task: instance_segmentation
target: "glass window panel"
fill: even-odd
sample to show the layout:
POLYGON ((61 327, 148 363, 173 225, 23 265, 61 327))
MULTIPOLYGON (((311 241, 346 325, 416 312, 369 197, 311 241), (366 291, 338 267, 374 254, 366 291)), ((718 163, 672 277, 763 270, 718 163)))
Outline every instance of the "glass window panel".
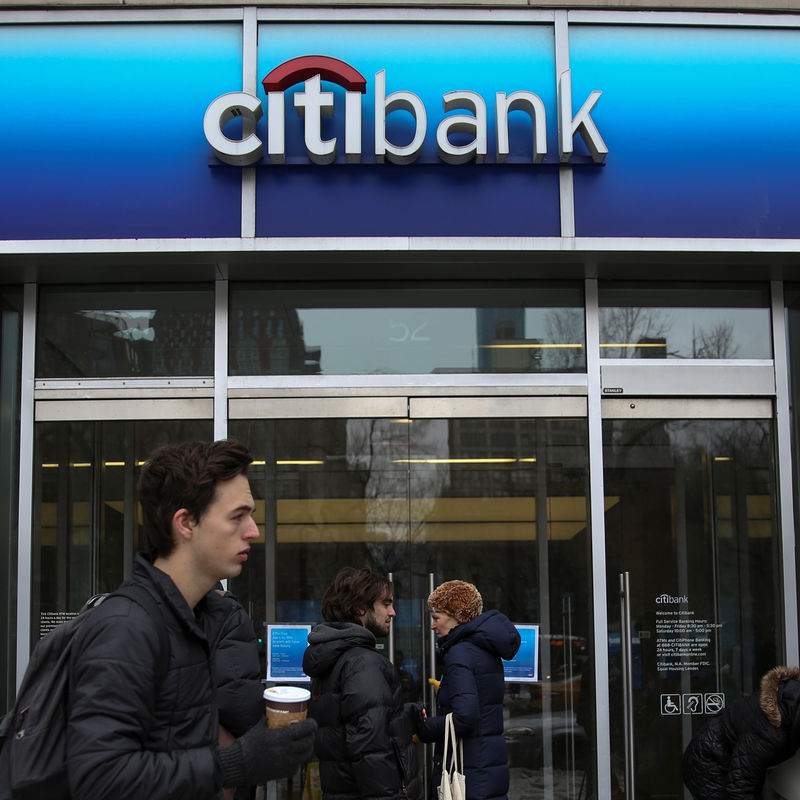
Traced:
POLYGON ((320 599, 336 571, 344 565, 367 566, 394 574, 397 615, 394 623, 395 649, 401 652, 408 700, 431 700, 427 677, 440 671, 429 663, 427 605, 431 573, 435 582, 458 577, 475 582, 483 595, 485 608, 500 608, 514 622, 540 625, 539 682, 507 684, 504 702, 511 774, 511 798, 593 796, 595 735, 592 647, 592 599, 588 501, 587 427, 584 419, 335 419, 231 420, 230 435, 248 443, 255 458, 250 477, 264 538, 252 546, 247 566, 230 584, 262 633, 269 622, 312 623, 321 619, 320 599))
POLYGON ((191 439, 210 439, 213 433, 211 420, 160 420, 156 421, 70 422, 36 423, 35 432, 32 643, 59 622, 75 614, 89 597, 96 593, 114 590, 131 570, 134 553, 139 549, 139 515, 134 490, 142 462, 159 445, 191 439))
POLYGON ((609 641, 613 789, 630 794, 624 783, 624 688, 621 677, 619 573, 629 572, 633 710, 636 796, 684 798, 680 769, 665 770, 664 764, 678 764, 693 734, 723 705, 758 691, 760 676, 780 662, 783 649, 781 581, 772 423, 768 420, 641 420, 607 420, 603 422, 606 547, 609 581, 609 641))
POLYGON ((100 286, 77 289, 73 287, 41 287, 39 298, 36 373, 39 378, 155 377, 208 376, 213 375, 213 344, 214 294, 212 285, 187 284, 179 286, 100 286))
POLYGON ((600 358, 746 359, 766 359, 772 357, 769 287, 765 284, 710 284, 606 283, 599 286, 600 322, 600 358))
POLYGON ((508 287, 429 284, 377 286, 339 284, 319 289, 271 288, 262 284, 233 284, 230 297, 230 371, 232 375, 379 374, 578 372, 585 370, 585 343, 582 287, 578 284, 534 286, 528 283, 508 287))

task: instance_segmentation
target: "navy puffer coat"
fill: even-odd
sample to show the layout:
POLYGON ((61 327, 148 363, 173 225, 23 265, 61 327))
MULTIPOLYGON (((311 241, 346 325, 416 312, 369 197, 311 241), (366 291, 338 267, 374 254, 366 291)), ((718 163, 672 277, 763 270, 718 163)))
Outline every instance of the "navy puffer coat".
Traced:
POLYGON ((509 773, 507 747, 503 734, 503 702, 505 687, 502 659, 511 659, 520 647, 520 634, 504 614, 496 610, 488 610, 469 622, 458 625, 438 642, 444 658, 443 674, 437 697, 437 716, 427 720, 419 737, 424 741, 436 741, 430 797, 434 798, 441 778, 445 716, 452 711, 456 735, 463 739, 467 800, 505 800, 509 786, 509 773))
POLYGON ((767 769, 792 756, 800 745, 800 671, 794 668, 776 667, 763 676, 759 693, 740 699, 711 719, 692 739, 685 752, 683 760, 683 780, 697 800, 756 800, 760 797, 767 769))

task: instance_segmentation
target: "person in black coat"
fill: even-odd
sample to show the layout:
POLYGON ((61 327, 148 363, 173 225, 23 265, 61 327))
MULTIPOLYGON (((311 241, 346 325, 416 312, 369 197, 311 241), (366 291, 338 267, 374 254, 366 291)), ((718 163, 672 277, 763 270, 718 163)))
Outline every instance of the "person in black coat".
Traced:
POLYGON ((212 663, 216 702, 219 715, 219 724, 235 738, 242 735, 265 716, 264 686, 256 637, 251 619, 243 607, 231 592, 222 590, 221 585, 206 595, 206 615, 203 623, 213 656, 212 663))
POLYGON ((323 597, 322 612, 327 622, 314 626, 308 637, 309 644, 304 654, 303 671, 313 679, 308 715, 318 723, 315 751, 319 758, 320 782, 324 800, 420 800, 422 794, 413 737, 415 717, 421 717, 421 706, 404 703, 400 678, 393 664, 375 649, 377 637, 387 636, 394 615, 392 585, 386 577, 367 569, 348 568, 339 571, 323 597))
POLYGON ((767 769, 791 757, 800 748, 800 670, 781 666, 771 670, 761 678, 759 693, 738 700, 717 714, 693 737, 684 754, 682 767, 684 782, 696 800, 759 800, 767 769))
POLYGON ((418 737, 424 742, 436 742, 430 797, 435 800, 441 778, 445 717, 452 711, 456 736, 463 741, 467 800, 505 800, 509 786, 509 773, 507 747, 503 734, 503 701, 505 689, 504 671, 501 659, 511 659, 518 651, 521 639, 518 630, 501 612, 494 610, 483 612, 482 597, 474 585, 458 580, 444 582, 432 592, 427 601, 432 620, 431 628, 436 633, 443 658, 443 671, 437 695, 437 716, 425 720, 418 737))
MULTIPOLYGON (((215 697, 219 719, 219 745, 230 745, 265 716, 264 686, 256 636, 251 619, 234 594, 223 589, 220 582, 204 599, 206 612, 201 623, 209 640, 215 697)), ((235 790, 225 788, 222 800, 250 800, 255 794, 255 787, 241 787, 235 790)))
POLYGON ((111 596, 93 611, 77 632, 70 650, 67 720, 67 767, 70 796, 84 800, 213 800, 223 787, 245 787, 293 774, 311 753, 316 724, 309 720, 278 730, 267 730, 265 717, 227 746, 218 745, 218 724, 210 664, 210 644, 201 623, 207 609, 207 594, 219 580, 239 576, 252 543, 259 535, 247 473, 252 458, 242 445, 227 440, 163 446, 153 453, 142 469, 138 486, 143 518, 142 541, 148 553, 137 555, 130 580, 151 596, 157 615, 127 597, 111 596))

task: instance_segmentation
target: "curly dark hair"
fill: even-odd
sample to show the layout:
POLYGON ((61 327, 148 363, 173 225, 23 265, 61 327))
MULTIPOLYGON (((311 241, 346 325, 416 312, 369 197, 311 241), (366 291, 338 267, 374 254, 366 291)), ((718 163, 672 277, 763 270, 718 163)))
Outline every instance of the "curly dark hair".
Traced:
POLYGON ((217 484, 246 474, 253 457, 241 443, 231 440, 221 440, 213 442, 197 441, 161 446, 153 452, 142 468, 138 483, 138 493, 143 516, 142 549, 153 558, 168 556, 176 546, 172 532, 172 518, 177 510, 185 507, 195 521, 199 521, 214 499, 217 484))
POLYGON ((393 585, 387 576, 366 568, 357 569, 352 567, 346 567, 341 569, 325 592, 322 599, 322 611, 324 619, 330 622, 357 622, 360 614, 373 607, 375 601, 392 591, 393 585))

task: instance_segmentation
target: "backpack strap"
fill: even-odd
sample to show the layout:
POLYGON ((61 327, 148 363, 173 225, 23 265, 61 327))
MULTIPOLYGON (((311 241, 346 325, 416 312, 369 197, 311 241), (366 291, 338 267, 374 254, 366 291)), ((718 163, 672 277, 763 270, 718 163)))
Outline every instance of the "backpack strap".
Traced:
POLYGON ((163 613, 159 605, 145 587, 136 583, 125 583, 114 591, 104 596, 100 602, 112 596, 120 596, 128 598, 144 609, 150 618, 154 621, 159 641, 159 656, 156 660, 157 674, 159 685, 163 682, 168 671, 170 652, 170 644, 163 613))

